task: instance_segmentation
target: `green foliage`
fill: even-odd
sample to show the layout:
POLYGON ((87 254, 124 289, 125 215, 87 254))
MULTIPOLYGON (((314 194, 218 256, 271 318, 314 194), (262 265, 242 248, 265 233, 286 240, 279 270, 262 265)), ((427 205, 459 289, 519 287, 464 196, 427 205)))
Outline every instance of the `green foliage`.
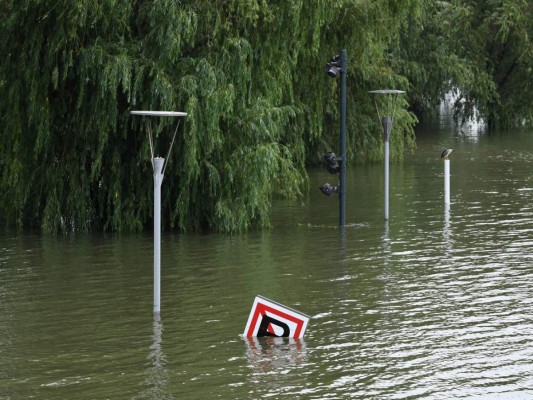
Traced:
POLYGON ((411 102, 418 111, 426 111, 436 105, 446 93, 453 91, 456 96, 454 107, 458 118, 483 118, 491 129, 512 127, 533 124, 533 105, 530 94, 533 83, 533 46, 530 39, 533 34, 533 2, 526 0, 449 0, 445 1, 427 1, 420 18, 411 18, 412 22, 402 30, 403 43, 398 56, 400 72, 409 79, 411 102))
POLYGON ((533 2, 526 0, 502 1, 489 0, 479 1, 465 1, 452 1, 445 12, 452 28, 448 33, 448 41, 455 44, 455 52, 469 62, 471 75, 460 85, 462 97, 458 103, 463 114, 472 115, 475 106, 488 122, 490 127, 508 127, 526 124, 533 125, 533 105, 530 94, 533 87, 533 46, 530 38, 533 34, 533 2))
MULTIPOLYGON (((328 78, 322 70, 324 64, 344 47, 348 53, 348 101, 349 163, 380 161, 382 140, 369 89, 388 87, 408 90, 409 81, 396 66, 401 29, 412 15, 420 14, 421 1, 365 0, 289 0, 265 0, 189 1, 161 0, 124 2, 113 0, 5 0, 0 7, 3 24, 0 28, 0 86, 4 95, 0 99, 0 210, 10 223, 20 227, 39 226, 45 231, 60 232, 99 230, 134 231, 149 226, 152 218, 152 174, 146 135, 147 117, 131 117, 132 109, 179 110, 189 113, 180 126, 163 185, 163 212, 165 226, 183 231, 204 230, 231 232, 269 226, 268 211, 273 195, 297 199, 307 188, 306 165, 318 163, 323 152, 338 148, 339 81, 328 78)), ((401 99, 391 146, 393 158, 401 158, 405 147, 413 146, 415 117, 406 111, 407 103, 401 99)), ((152 121, 158 154, 165 155, 176 121, 167 117, 152 121)))

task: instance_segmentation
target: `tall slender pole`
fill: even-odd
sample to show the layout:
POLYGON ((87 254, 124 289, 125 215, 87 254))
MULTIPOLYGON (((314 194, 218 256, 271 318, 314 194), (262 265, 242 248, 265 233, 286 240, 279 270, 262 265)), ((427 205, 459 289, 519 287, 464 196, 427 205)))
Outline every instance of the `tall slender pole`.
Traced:
POLYGON ((389 146, 389 141, 384 142, 384 201, 384 219, 389 221, 389 151, 390 153, 389 146))
POLYGON ((346 50, 342 50, 341 55, 341 85, 340 108, 340 140, 341 162, 339 193, 339 226, 345 226, 346 194, 346 120, 346 86, 347 64, 347 54, 346 50))
MULTIPOLYGON (((154 317, 160 315, 160 286, 161 288, 160 259, 161 227, 161 187, 164 175, 165 165, 165 159, 160 157, 154 157, 154 146, 150 120, 148 120, 147 126, 154 180, 154 271, 154 294, 153 307, 154 317)), ((188 113, 173 111, 137 110, 132 110, 131 113, 133 115, 163 117, 179 117, 186 116, 188 113)), ((169 159, 170 154, 179 126, 179 120, 167 154, 167 159, 169 159)))
POLYGON ((450 205, 450 160, 445 158, 444 163, 444 201, 446 205, 450 205))
POLYGON ((157 157, 153 159, 154 179, 154 314, 160 314, 160 284, 161 280, 160 273, 160 255, 161 233, 161 187, 164 175, 162 173, 164 162, 164 158, 157 157))
POLYGON ((389 146, 389 142, 390 134, 392 126, 392 118, 389 116, 384 116, 381 121, 382 123, 384 143, 384 219, 389 221, 389 153, 390 151, 389 146))

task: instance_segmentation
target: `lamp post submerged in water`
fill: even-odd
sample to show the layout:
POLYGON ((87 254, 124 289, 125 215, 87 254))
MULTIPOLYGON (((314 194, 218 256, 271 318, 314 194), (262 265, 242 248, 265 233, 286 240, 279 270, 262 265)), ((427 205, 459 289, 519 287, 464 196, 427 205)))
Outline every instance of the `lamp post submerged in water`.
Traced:
MULTIPOLYGON (((161 188, 166 166, 164 158, 154 156, 154 145, 150 122, 148 120, 148 131, 152 165, 154 174, 154 251, 154 290, 153 309, 154 315, 160 315, 160 296, 161 280, 160 255, 161 233, 161 188)), ((183 112, 163 111, 131 111, 132 115, 163 117, 177 117, 186 116, 187 114, 183 112)), ((179 121, 166 157, 168 163, 169 156, 172 148, 179 125, 179 121)))
POLYGON ((389 143, 390 136, 394 120, 394 116, 396 109, 397 95, 405 93, 405 91, 399 90, 381 89, 383 90, 377 90, 369 91, 369 93, 379 95, 385 95, 387 99, 385 110, 386 115, 381 116, 377 101, 375 102, 378 115, 382 128, 384 144, 384 216, 385 220, 389 220, 389 156, 390 152, 389 143))

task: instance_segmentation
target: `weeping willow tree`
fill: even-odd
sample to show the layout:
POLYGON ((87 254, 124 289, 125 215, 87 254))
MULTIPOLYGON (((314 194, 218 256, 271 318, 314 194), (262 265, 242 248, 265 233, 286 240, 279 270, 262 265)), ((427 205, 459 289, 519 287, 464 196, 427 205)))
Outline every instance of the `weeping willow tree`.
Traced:
POLYGON ((533 2, 526 0, 449 0, 445 1, 426 1, 418 16, 410 19, 411 23, 401 28, 402 45, 396 47, 397 70, 408 79, 411 102, 418 112, 428 111, 435 107, 447 93, 454 93, 455 116, 462 121, 469 118, 483 119, 490 129, 507 128, 533 125, 533 103, 530 95, 533 83, 533 2))
MULTIPOLYGON (((20 227, 39 227, 48 232, 92 231, 139 231, 151 223, 152 177, 145 118, 131 117, 131 109, 186 111, 188 115, 180 126, 164 181, 163 210, 165 227, 185 231, 204 230, 231 232, 269 226, 268 212, 273 197, 297 198, 307 190, 306 165, 317 163, 322 153, 336 148, 338 141, 338 83, 323 74, 323 64, 345 47, 349 55, 348 126, 350 163, 381 160, 380 131, 368 90, 388 87, 407 88, 409 82, 395 70, 392 49, 397 45, 401 26, 420 6, 419 1, 369 0, 313 0, 272 1, 260 0, 192 1, 41 0, 24 1, 6 0, 0 6, 1 28, 0 97, 0 211, 9 223, 20 227)), ((403 110, 399 111, 391 146, 393 156, 400 158, 405 146, 412 145, 414 116, 403 110)), ((152 121, 159 155, 165 155, 175 120, 152 121)))
POLYGON ((468 74, 458 81, 458 99, 455 105, 458 112, 464 116, 475 116, 475 110, 479 111, 480 117, 484 118, 490 129, 515 127, 524 125, 533 126, 533 103, 530 95, 533 88, 533 43, 530 39, 533 35, 533 3, 529 0, 462 0, 446 2, 441 8, 440 12, 449 27, 444 36, 447 42, 454 44, 453 51, 469 64, 468 74))

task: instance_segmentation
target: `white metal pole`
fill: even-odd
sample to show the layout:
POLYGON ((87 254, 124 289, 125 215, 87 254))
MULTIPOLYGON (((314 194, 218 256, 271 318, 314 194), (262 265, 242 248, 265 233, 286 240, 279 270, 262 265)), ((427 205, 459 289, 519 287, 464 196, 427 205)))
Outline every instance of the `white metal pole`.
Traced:
POLYGON ((153 159, 154 177, 154 314, 160 314, 160 254, 161 234, 161 188, 163 177, 162 171, 164 163, 164 158, 157 157, 153 159))
POLYGON ((389 147, 389 143, 390 135, 392 127, 392 118, 389 116, 384 116, 381 120, 383 130, 384 150, 384 216, 385 220, 389 220, 389 154, 390 150, 389 147))
POLYGON ((387 140, 384 144, 384 150, 385 154, 384 159, 384 173, 385 177, 384 188, 384 216, 385 220, 389 220, 389 141, 387 140))
POLYGON ((444 163, 444 200, 445 204, 450 204, 450 160, 445 158, 444 163))

